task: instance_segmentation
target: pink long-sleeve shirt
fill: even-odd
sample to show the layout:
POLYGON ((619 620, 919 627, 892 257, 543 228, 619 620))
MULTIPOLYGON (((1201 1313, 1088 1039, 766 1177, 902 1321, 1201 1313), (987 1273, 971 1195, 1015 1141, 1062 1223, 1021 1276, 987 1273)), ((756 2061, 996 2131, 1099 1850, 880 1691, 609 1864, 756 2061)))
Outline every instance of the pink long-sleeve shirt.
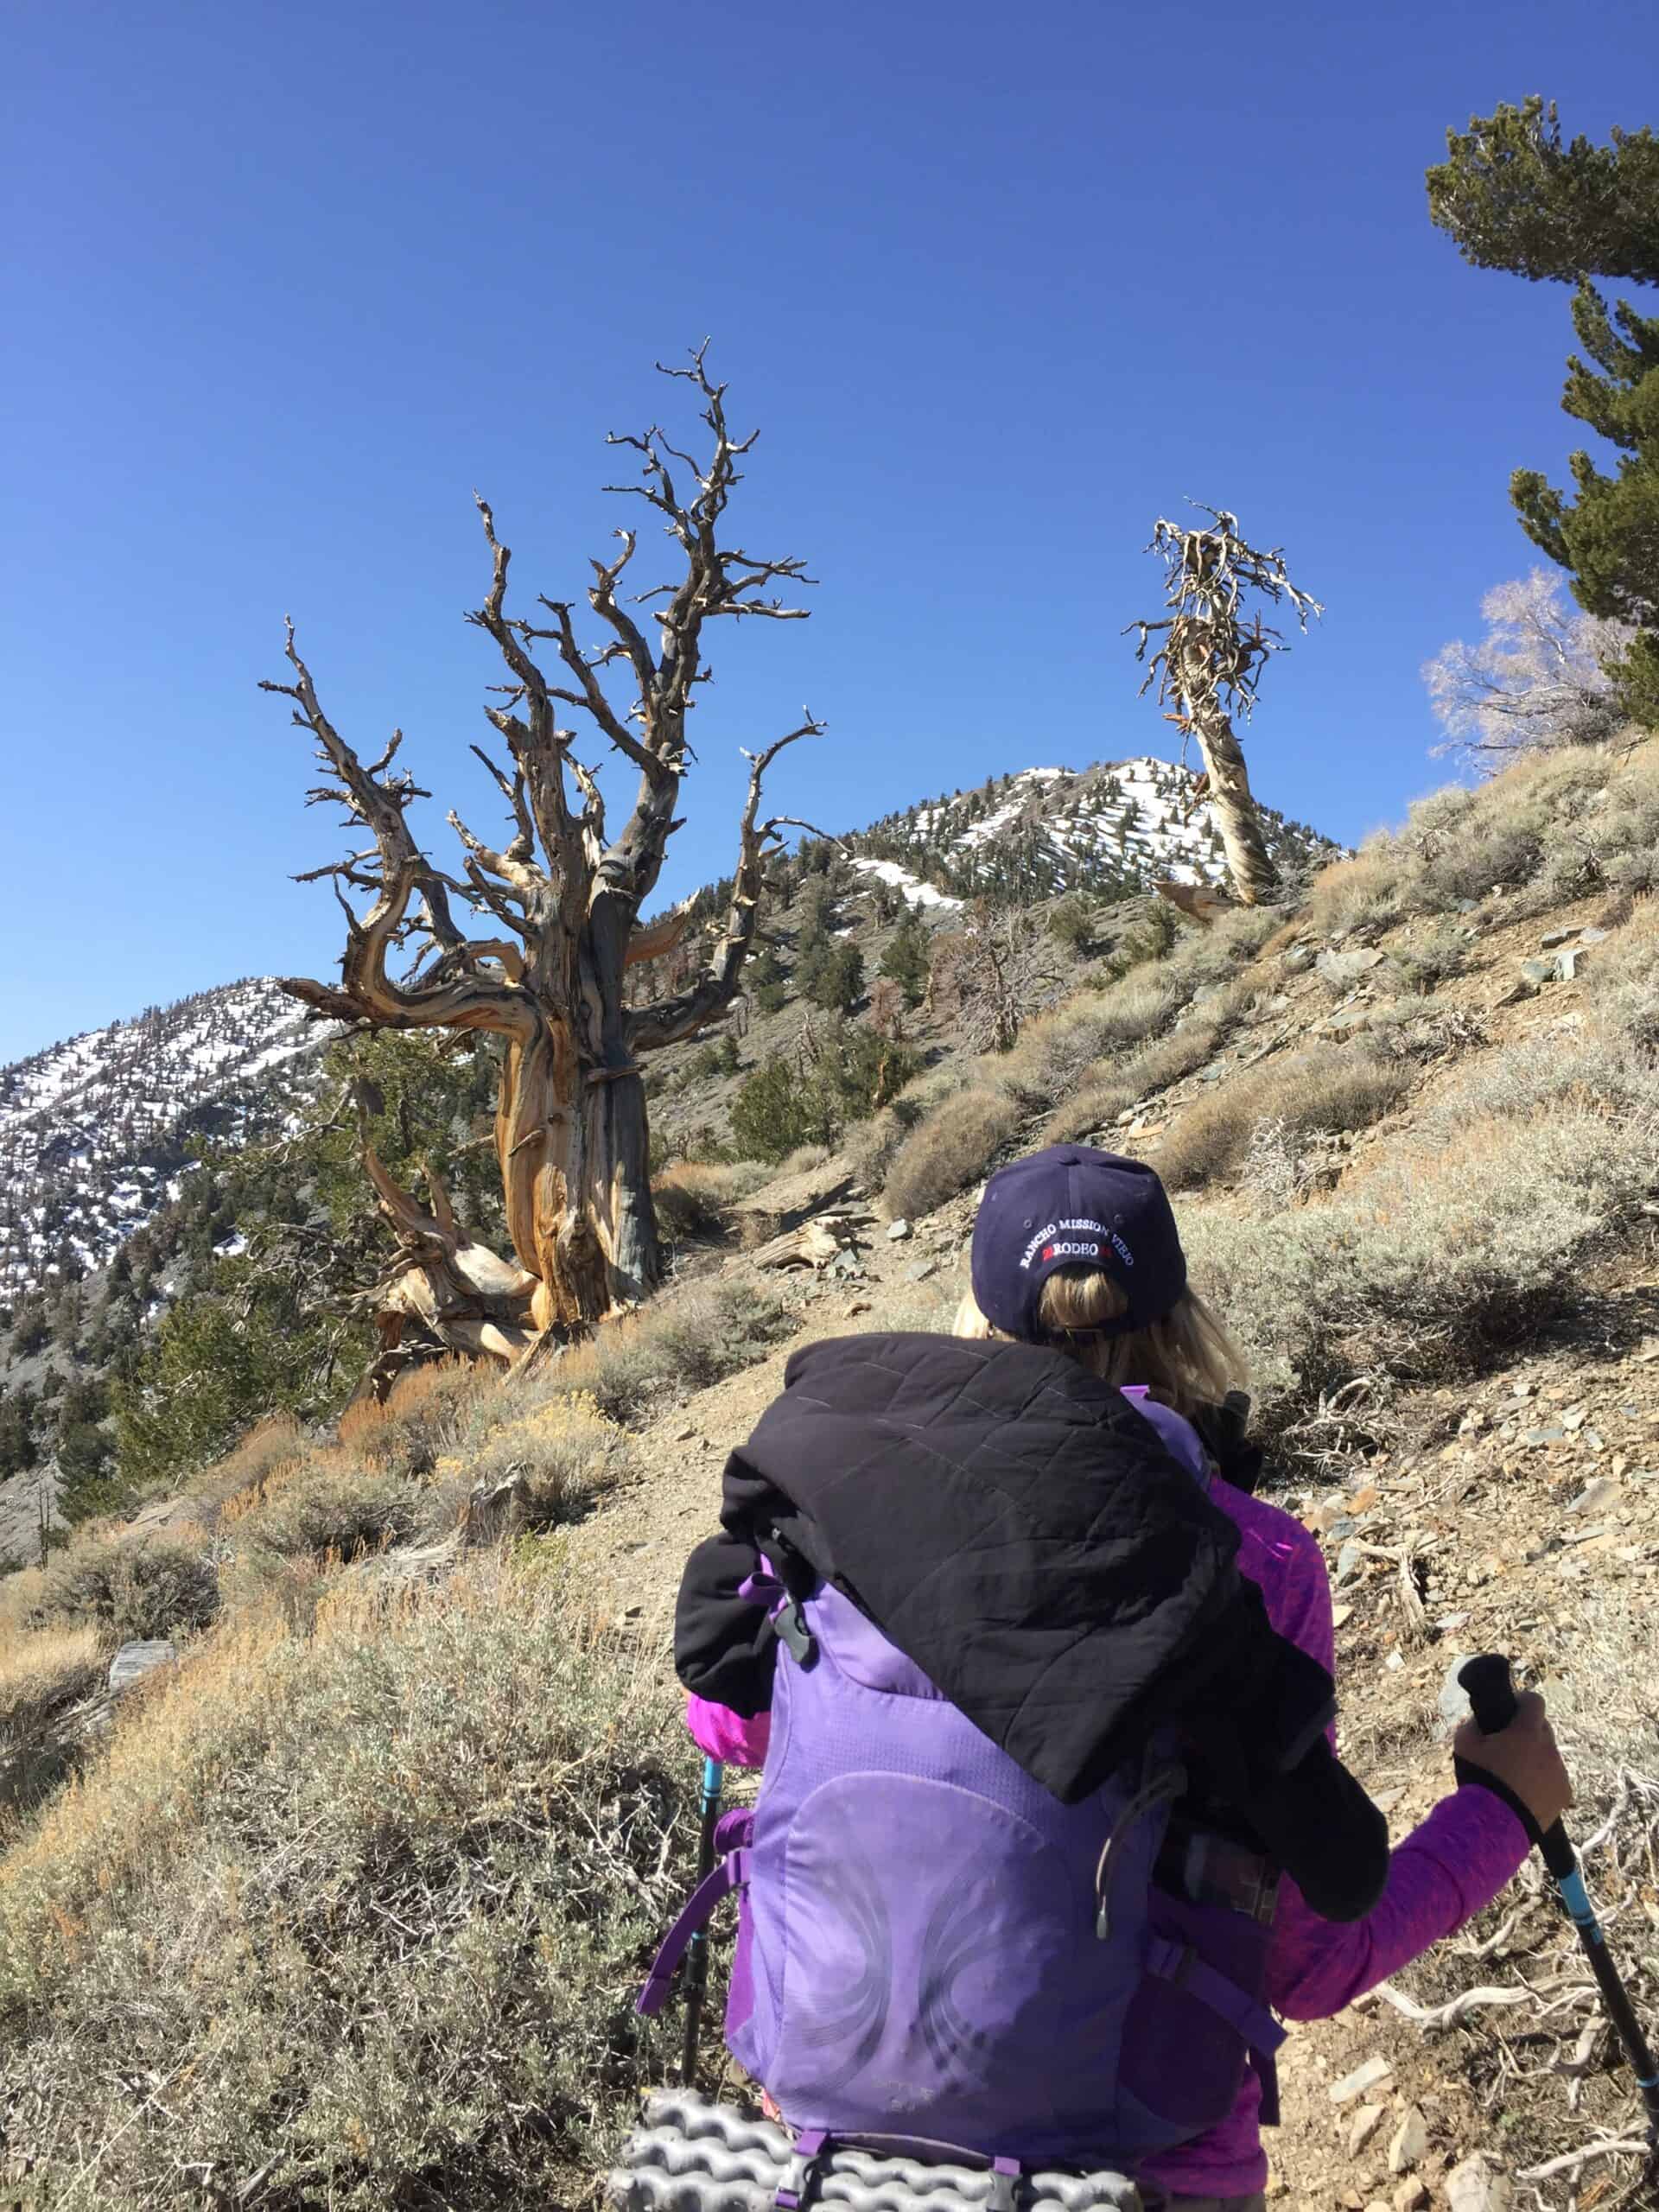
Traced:
MULTIPOLYGON (((1393 1852, 1384 1894, 1359 1922, 1336 1924, 1313 1914, 1290 1878, 1282 1878, 1268 1963, 1267 1999, 1277 2013, 1292 2021, 1330 2017, 1455 1930, 1492 1901, 1523 1863, 1529 1844, 1518 1819, 1495 1795, 1476 1784, 1458 1788, 1393 1852)), ((1334 1635, 1329 1579, 1319 1542, 1287 1513, 1216 1478, 1210 1496, 1241 1529, 1240 1570, 1260 1586, 1272 1626, 1326 1668, 1334 1672, 1334 1635)), ((1268 2177, 1259 2120, 1260 2082, 1249 2068, 1229 2117, 1199 2138, 1144 2164, 1145 2177, 1176 2196, 1229 2197, 1262 2191, 1268 2177)), ((771 1733, 768 1713, 749 1719, 694 1696, 689 1701, 688 1726, 704 1753, 734 1764, 763 1764, 771 1733)))

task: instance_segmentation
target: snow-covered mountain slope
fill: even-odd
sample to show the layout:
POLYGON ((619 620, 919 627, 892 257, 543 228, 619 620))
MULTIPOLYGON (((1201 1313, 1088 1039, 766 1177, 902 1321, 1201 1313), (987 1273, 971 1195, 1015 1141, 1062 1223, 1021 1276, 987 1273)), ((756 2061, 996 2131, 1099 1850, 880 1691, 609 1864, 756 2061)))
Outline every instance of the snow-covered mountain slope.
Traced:
MULTIPOLYGON (((1075 890, 1100 897, 1145 890, 1160 878, 1185 883, 1220 880, 1227 872, 1214 810, 1197 796, 1193 772, 1149 756, 1074 771, 1058 767, 1033 767, 886 818, 851 842, 864 868, 880 860, 885 880, 898 884, 893 868, 912 878, 905 893, 915 904, 938 898, 1027 899, 1075 890)), ((1281 866, 1291 868, 1331 859, 1335 848, 1304 825, 1263 808, 1269 847, 1281 866)))
POLYGON ((270 977, 239 982, 78 1037, 0 1071, 0 1302, 10 1303, 27 1289, 100 1267, 170 1194, 206 1135, 235 1140, 256 1124, 268 1128, 312 1082, 324 1036, 270 977))

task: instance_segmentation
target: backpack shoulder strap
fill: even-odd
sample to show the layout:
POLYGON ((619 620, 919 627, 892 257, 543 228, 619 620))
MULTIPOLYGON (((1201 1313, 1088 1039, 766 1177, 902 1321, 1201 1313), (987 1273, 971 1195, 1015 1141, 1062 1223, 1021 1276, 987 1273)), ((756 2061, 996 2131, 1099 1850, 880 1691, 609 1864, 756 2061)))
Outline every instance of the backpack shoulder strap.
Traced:
POLYGON ((1214 1471, 1211 1457, 1193 1425, 1172 1408, 1151 1398, 1147 1385, 1121 1385, 1122 1395, 1159 1434, 1168 1452, 1192 1472, 1201 1486, 1207 1488, 1214 1471))

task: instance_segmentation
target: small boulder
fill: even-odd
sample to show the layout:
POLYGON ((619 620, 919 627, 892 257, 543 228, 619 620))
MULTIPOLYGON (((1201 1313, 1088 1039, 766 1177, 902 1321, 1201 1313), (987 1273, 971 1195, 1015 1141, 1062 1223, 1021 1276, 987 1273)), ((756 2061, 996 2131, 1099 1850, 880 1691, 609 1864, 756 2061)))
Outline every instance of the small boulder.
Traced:
POLYGON ((887 1232, 889 1241, 896 1242, 904 1241, 912 1236, 912 1225, 907 1219, 900 1218, 893 1222, 889 1226, 887 1232))
POLYGON ((1540 987, 1558 980, 1560 972, 1556 958, 1535 957, 1523 960, 1520 964, 1520 975, 1522 981, 1535 987, 1540 987))

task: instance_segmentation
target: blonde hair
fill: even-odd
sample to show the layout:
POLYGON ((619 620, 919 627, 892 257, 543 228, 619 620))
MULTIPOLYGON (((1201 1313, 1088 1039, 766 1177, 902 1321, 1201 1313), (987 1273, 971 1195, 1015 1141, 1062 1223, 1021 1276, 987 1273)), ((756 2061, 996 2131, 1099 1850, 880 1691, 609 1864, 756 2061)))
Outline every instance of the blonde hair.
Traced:
MULTIPOLYGON (((1039 1343, 1068 1354, 1091 1373, 1112 1385, 1146 1384, 1154 1396, 1188 1418, 1205 1404, 1219 1404, 1232 1389, 1244 1388, 1248 1376, 1244 1354, 1218 1317, 1196 1291, 1187 1288, 1169 1312, 1144 1328, 1117 1336, 1087 1335, 1123 1317, 1128 1302, 1118 1284, 1101 1269, 1066 1266, 1046 1278, 1039 1300, 1039 1343)), ((969 1290, 955 1316, 952 1334, 966 1338, 1018 1341, 988 1322, 969 1290)))

